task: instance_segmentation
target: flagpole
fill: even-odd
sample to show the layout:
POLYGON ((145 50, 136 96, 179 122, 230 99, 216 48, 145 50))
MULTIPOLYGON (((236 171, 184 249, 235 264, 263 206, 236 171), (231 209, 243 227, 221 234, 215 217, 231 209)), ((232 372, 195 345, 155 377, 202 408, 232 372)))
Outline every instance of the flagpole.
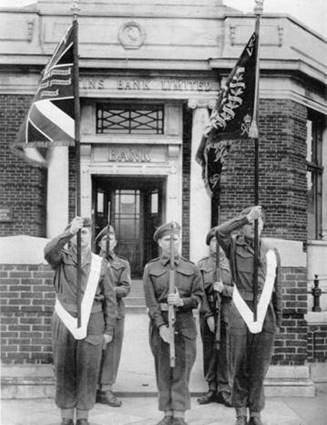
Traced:
MULTIPOLYGON (((255 0, 256 6, 255 4, 254 12, 256 16, 255 27, 255 31, 257 38, 257 49, 255 73, 255 91, 253 111, 253 118, 250 129, 249 135, 254 141, 254 201, 255 205, 259 205, 259 140, 258 117, 259 90, 260 68, 260 29, 261 17, 263 13, 263 6, 264 0, 255 0)), ((258 320, 257 319, 258 289, 258 267, 260 251, 259 253, 259 243, 258 220, 256 219, 254 223, 254 259, 253 292, 254 314, 254 321, 258 320)))
MULTIPOLYGON (((75 191, 76 195, 76 215, 81 217, 81 180, 80 176, 81 172, 80 161, 80 111, 79 88, 79 72, 78 33, 78 16, 77 16, 79 9, 76 1, 73 1, 72 11, 73 13, 73 32, 74 36, 73 49, 74 68, 73 66, 74 96, 74 107, 75 129, 75 151, 76 173, 76 186, 75 191)), ((81 230, 77 234, 77 326, 81 328, 81 277, 82 273, 81 266, 81 230)))

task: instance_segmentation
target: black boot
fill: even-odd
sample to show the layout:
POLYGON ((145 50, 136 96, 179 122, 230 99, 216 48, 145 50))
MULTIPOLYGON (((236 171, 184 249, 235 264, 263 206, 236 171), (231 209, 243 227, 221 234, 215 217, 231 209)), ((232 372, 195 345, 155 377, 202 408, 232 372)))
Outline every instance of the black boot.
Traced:
POLYGON ((88 419, 83 418, 81 419, 77 419, 76 424, 77 425, 90 425, 90 422, 89 424, 88 419))
POLYGON ((172 425, 173 423, 173 417, 171 416, 166 416, 156 425, 172 425))
POLYGON ((224 391, 218 393, 216 401, 219 403, 223 404, 227 407, 232 407, 231 400, 231 396, 228 392, 224 391))
POLYGON ((108 391, 99 391, 97 392, 96 401, 99 403, 108 405, 112 407, 119 407, 123 404, 122 403, 115 395, 111 390, 106 390, 108 391))
POLYGON ((197 402, 201 405, 208 404, 212 402, 216 401, 216 392, 213 390, 209 390, 208 393, 205 394, 197 399, 197 402))
POLYGON ((246 416, 238 416, 236 419, 235 425, 247 425, 247 420, 246 416))
POLYGON ((260 417, 258 416, 250 416, 250 418, 248 424, 249 425, 263 425, 263 422, 262 422, 260 417))

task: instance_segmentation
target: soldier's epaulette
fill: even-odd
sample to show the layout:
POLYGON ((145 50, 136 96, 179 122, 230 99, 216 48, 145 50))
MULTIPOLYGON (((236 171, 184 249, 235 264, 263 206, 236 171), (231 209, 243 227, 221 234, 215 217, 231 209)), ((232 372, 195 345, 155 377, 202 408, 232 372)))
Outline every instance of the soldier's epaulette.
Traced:
POLYGON ((128 258, 121 255, 116 254, 116 255, 118 258, 123 260, 129 262, 128 258))
POLYGON ((159 259, 160 261, 160 257, 155 257, 157 258, 154 258, 150 260, 149 260, 147 264, 158 261, 159 259))
POLYGON ((188 263, 190 263, 194 265, 195 265, 195 263, 188 259, 182 256, 180 256, 181 259, 188 263))
POLYGON ((204 261, 209 259, 209 257, 207 256, 202 258, 198 261, 198 264, 202 263, 204 261))

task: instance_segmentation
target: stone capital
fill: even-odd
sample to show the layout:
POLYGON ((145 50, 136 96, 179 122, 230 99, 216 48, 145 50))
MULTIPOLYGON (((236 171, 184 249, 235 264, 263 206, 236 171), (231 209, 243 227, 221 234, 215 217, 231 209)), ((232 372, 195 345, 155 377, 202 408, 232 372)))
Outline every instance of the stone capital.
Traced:
POLYGON ((188 101, 188 106, 190 109, 205 108, 213 109, 215 105, 216 101, 216 98, 189 98, 188 101))

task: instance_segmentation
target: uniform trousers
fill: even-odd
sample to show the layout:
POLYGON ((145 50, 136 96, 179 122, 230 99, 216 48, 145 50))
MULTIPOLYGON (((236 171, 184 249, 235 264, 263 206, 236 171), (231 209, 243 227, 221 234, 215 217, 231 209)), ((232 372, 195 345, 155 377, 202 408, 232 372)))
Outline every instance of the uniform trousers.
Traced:
POLYGON ((121 355, 122 346, 124 333, 124 323, 125 319, 123 317, 116 320, 116 324, 114 328, 113 339, 103 352, 100 371, 99 380, 99 384, 104 385, 112 385, 115 383, 118 371, 121 355))
POLYGON ((55 401, 57 406, 62 409, 69 409, 76 408, 82 410, 89 410, 94 407, 96 394, 97 380, 101 358, 103 340, 104 322, 103 313, 95 313, 91 314, 88 327, 87 338, 82 340, 76 340, 67 329, 55 312, 52 319, 53 343, 53 356, 55 369, 56 385, 56 390, 55 401))
MULTIPOLYGON (((232 390, 232 403, 233 407, 249 407, 251 412, 259 412, 263 409, 265 404, 264 389, 264 380, 268 370, 271 361, 276 327, 275 315, 272 306, 269 305, 264 322, 262 332, 255 334, 251 333, 234 305, 232 303, 230 314, 230 327, 229 331, 230 351, 231 367, 233 371, 232 390)), ((251 303, 247 302, 251 308, 251 303)))
POLYGON ((231 393, 230 380, 230 368, 228 358, 227 329, 225 321, 221 320, 221 332, 219 350, 216 349, 215 334, 211 332, 207 324, 207 321, 201 313, 200 318, 200 329, 203 348, 203 367, 205 380, 207 381, 209 389, 218 393, 223 392, 231 393))
POLYGON ((190 398, 189 387, 190 375, 196 356, 196 345, 195 336, 189 337, 182 334, 182 330, 175 334, 175 368, 170 368, 169 344, 163 341, 159 334, 159 329, 150 322, 150 346, 154 357, 155 365, 156 380, 158 389, 159 401, 159 411, 169 411, 173 410, 184 411, 190 408, 190 398))

